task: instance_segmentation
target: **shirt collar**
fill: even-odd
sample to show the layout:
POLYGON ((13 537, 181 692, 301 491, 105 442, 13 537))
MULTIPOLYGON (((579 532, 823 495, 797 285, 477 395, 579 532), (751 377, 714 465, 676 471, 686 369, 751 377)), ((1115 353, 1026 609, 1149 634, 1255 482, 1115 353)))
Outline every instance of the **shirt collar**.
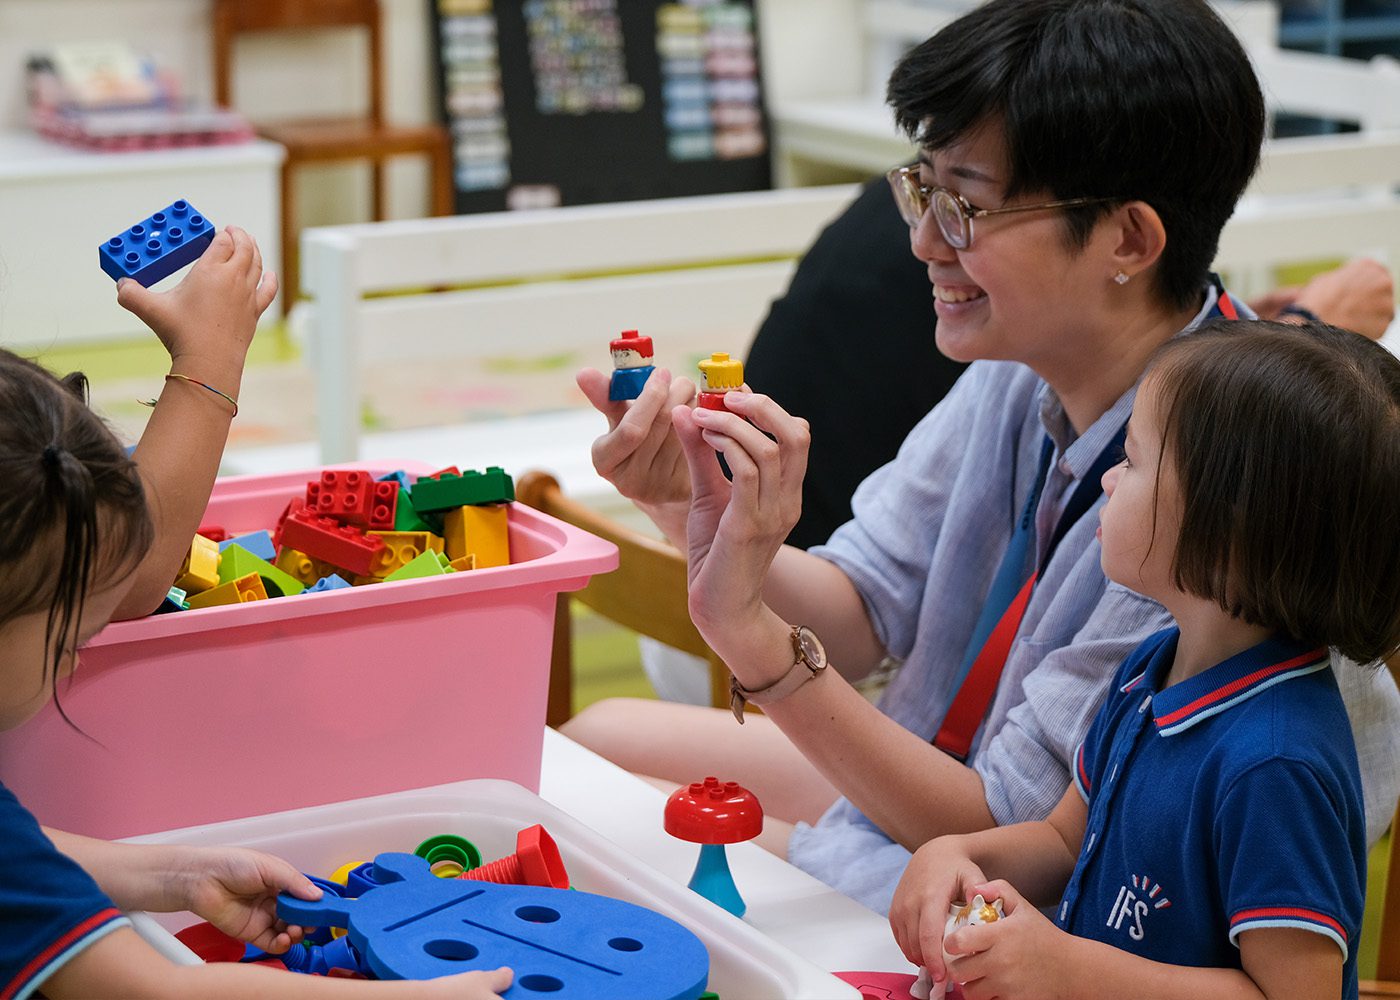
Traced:
POLYGON ((1175 654, 1179 633, 1174 630, 1172 635, 1158 647, 1141 673, 1121 687, 1122 692, 1140 691, 1151 694, 1154 720, 1159 735, 1170 736, 1183 732, 1202 720, 1227 711, 1272 686, 1329 668, 1331 655, 1326 647, 1313 646, 1288 638, 1275 636, 1186 680, 1161 690, 1175 654))
MULTIPOLYGON (((1047 384, 1042 384, 1039 406, 1040 421, 1051 440, 1065 469, 1074 480, 1080 480, 1088 473, 1103 450, 1126 423, 1131 414, 1138 385, 1131 387, 1082 435, 1076 438, 1074 430, 1057 395, 1047 384)), ((1181 336, 1192 332, 1212 316, 1224 287, 1214 278, 1206 284, 1204 302, 1197 314, 1176 336, 1181 336)), ((1240 303, 1234 302, 1240 318, 1254 318, 1254 314, 1240 303)))

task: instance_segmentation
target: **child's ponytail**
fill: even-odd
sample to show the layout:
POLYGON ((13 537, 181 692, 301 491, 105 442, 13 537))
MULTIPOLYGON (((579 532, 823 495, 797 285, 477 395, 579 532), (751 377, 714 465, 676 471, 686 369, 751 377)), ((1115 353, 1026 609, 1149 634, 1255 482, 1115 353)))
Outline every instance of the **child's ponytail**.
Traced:
POLYGON ((39 366, 0 349, 0 625, 26 614, 46 613, 46 662, 52 669, 51 682, 56 681, 66 655, 71 654, 89 587, 136 564, 150 544, 152 529, 147 513, 143 488, 134 463, 103 422, 86 405, 86 380, 79 374, 59 380, 39 366))

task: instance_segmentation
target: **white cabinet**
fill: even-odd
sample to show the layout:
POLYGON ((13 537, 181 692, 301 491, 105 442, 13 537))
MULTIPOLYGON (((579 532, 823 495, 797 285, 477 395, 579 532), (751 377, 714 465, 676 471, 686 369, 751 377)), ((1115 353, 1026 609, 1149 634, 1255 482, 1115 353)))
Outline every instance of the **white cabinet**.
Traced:
POLYGON ((27 132, 0 133, 0 342, 8 347, 39 351, 60 344, 129 338, 142 335, 145 327, 115 303, 114 283, 98 266, 98 244, 181 197, 189 200, 217 225, 236 224, 252 233, 262 249, 265 269, 279 270, 278 178, 283 152, 279 145, 260 141, 236 145, 121 153, 91 153, 48 143, 27 132))

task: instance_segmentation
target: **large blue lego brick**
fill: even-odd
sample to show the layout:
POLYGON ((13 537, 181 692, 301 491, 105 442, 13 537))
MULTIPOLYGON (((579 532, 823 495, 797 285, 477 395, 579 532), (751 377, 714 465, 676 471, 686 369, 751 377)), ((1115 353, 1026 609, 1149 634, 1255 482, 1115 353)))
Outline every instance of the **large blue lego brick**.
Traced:
POLYGON ((214 225, 186 200, 180 200, 99 245, 99 262, 103 270, 116 281, 126 276, 145 286, 149 286, 196 260, 213 240, 216 230, 214 225))

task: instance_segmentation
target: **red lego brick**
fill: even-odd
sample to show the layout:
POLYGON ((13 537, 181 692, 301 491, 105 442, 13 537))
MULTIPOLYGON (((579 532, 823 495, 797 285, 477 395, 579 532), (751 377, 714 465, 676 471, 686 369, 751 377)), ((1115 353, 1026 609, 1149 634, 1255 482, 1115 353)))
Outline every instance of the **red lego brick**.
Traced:
POLYGON ((364 536, 357 527, 343 525, 331 518, 317 516, 311 509, 303 509, 294 512, 283 524, 281 530, 282 544, 357 575, 368 576, 376 555, 384 544, 382 539, 364 536))
POLYGON ((272 533, 272 541, 275 548, 280 550, 283 546, 282 535, 284 525, 293 513, 304 508, 305 504, 301 497, 292 496, 278 518, 272 533))
POLYGON ((197 534, 217 543, 224 541, 230 537, 227 532, 222 526, 201 524, 197 530, 197 534))
POLYGON ((324 471, 319 480, 307 483, 306 506, 322 516, 335 518, 343 523, 356 525, 373 530, 393 530, 399 490, 399 483, 391 481, 378 482, 367 473, 359 471, 324 471))

